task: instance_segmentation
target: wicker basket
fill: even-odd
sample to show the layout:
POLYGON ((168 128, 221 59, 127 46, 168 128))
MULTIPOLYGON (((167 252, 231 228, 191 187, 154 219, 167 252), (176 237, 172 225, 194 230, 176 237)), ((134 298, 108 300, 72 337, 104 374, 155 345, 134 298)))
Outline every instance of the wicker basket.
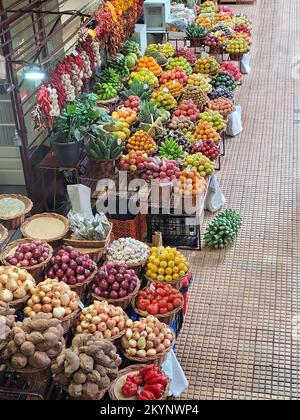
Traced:
POLYGON ((106 299, 96 295, 95 293, 92 293, 92 297, 96 300, 102 301, 106 301, 110 304, 120 307, 124 310, 128 308, 129 304, 130 305, 137 294, 140 288, 141 284, 139 280, 137 281, 137 285, 134 291, 130 294, 123 298, 113 299, 106 299))
POLYGON ((108 100, 97 100, 97 104, 101 106, 107 106, 117 103, 119 100, 119 96, 117 96, 108 100))
MULTIPOLYGON (((185 276, 177 280, 175 280, 168 282, 164 282, 168 284, 169 284, 177 290, 179 290, 182 288, 183 284, 183 283, 185 279, 188 275, 189 273, 187 272, 185 276)), ((158 281, 154 279, 150 279, 149 277, 145 275, 145 277, 148 281, 148 285, 151 283, 161 284, 163 282, 158 282, 158 281)))
POLYGON ((155 356, 143 358, 137 357, 132 357, 127 355, 123 349, 122 348, 122 352, 125 358, 135 363, 152 364, 153 364, 160 367, 166 360, 167 358, 168 352, 171 351, 175 343, 175 336, 173 333, 174 337, 174 338, 170 347, 163 352, 161 353, 156 354, 155 356))
POLYGON ((79 297, 80 300, 83 301, 85 300, 86 294, 88 287, 93 280, 97 273, 98 269, 96 268, 89 278, 87 278, 84 282, 73 285, 69 285, 71 290, 75 292, 76 292, 79 297))
POLYGON ((81 311, 79 308, 78 309, 73 312, 73 313, 62 319, 61 324, 63 328, 64 332, 64 335, 66 335, 70 330, 76 322, 77 318, 79 315, 81 311))
MULTIPOLYGON (((181 303, 180 307, 174 309, 174 310, 162 315, 163 314, 159 314, 155 315, 155 318, 159 319, 159 321, 168 325, 169 325, 173 322, 175 318, 177 313, 183 309, 184 303, 184 299, 182 295, 181 303)), ((135 304, 136 299, 132 299, 132 305, 133 309, 136 313, 142 317, 146 317, 150 315, 148 312, 138 309, 135 304)))
MULTIPOLYGON (((148 365, 143 365, 137 364, 139 365, 133 365, 119 371, 118 376, 111 384, 108 390, 110 399, 113 400, 121 400, 132 401, 137 400, 137 396, 132 396, 134 397, 127 398, 122 395, 121 389, 126 380, 127 376, 130 375, 138 374, 138 372, 144 367, 148 365)), ((168 383, 165 390, 163 394, 158 400, 165 400, 168 398, 168 394, 170 383, 168 379, 168 383)))
POLYGON ((229 53, 229 57, 231 61, 240 61, 242 60, 245 53, 229 53))
POLYGON ((31 200, 27 197, 22 195, 14 194, 1 194, 0 196, 0 200, 4 198, 13 198, 19 200, 23 202, 25 206, 25 210, 21 213, 16 215, 13 217, 1 217, 0 221, 1 220, 3 220, 7 221, 8 227, 10 229, 14 230, 19 228, 24 221, 25 220, 25 216, 32 210, 33 204, 31 200))
MULTIPOLYGON (((69 230, 69 223, 68 219, 58 214, 52 213, 41 213, 43 214, 38 214, 33 216, 25 221, 22 225, 20 229, 24 237, 33 240, 42 240, 47 242, 50 243, 61 240, 61 239, 65 237, 69 230), (27 231, 27 230, 32 222, 39 219, 48 218, 50 218, 55 219, 64 224, 64 228, 60 234, 56 236, 50 237, 46 235, 41 232, 39 232, 39 234, 34 237, 30 235, 27 231)), ((45 232, 47 228, 47 224, 46 223, 45 230, 45 232)))
MULTIPOLYGON (((30 267, 24 267, 25 270, 30 273, 37 283, 43 280, 44 279, 44 275, 46 268, 50 261, 53 255, 53 249, 48 243, 49 249, 49 255, 47 259, 43 262, 37 265, 30 267)), ((25 239, 21 239, 12 242, 8 245, 6 247, 3 251, 0 256, 1 261, 4 265, 8 266, 10 265, 6 260, 6 258, 10 255, 12 255, 18 246, 24 244, 32 242, 31 240, 25 239)))
POLYGON ((113 229, 113 226, 111 222, 110 224, 110 228, 106 238, 103 240, 90 240, 78 239, 70 237, 68 237, 64 238, 64 243, 69 246, 72 246, 76 248, 98 248, 98 249, 107 247, 109 244, 111 238, 111 234, 113 229))
MULTIPOLYGON (((112 337, 108 338, 103 338, 103 340, 108 341, 113 343, 118 341, 126 332, 126 328, 123 328, 125 329, 121 331, 117 334, 112 337)), ((77 333, 75 323, 72 328, 72 332, 74 336, 80 333, 77 333)), ((129 319, 126 313, 124 311, 124 318, 125 322, 129 319)), ((84 332, 83 334, 85 334, 84 332)))
POLYGON ((0 225, 0 244, 4 243, 8 237, 8 231, 1 223, 0 225))
POLYGON ((14 308, 16 312, 21 311, 25 308, 27 302, 30 298, 30 295, 26 295, 24 298, 15 300, 11 302, 9 302, 9 306, 12 308, 14 308))

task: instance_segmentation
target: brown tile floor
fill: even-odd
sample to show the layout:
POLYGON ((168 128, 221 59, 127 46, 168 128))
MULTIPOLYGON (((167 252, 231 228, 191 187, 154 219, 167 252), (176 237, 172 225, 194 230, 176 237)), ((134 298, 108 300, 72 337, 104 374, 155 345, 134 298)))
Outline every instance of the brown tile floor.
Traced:
POLYGON ((240 211, 243 217, 243 229, 235 245, 224 252, 206 250, 190 254, 195 280, 190 295, 189 310, 183 331, 178 342, 178 356, 190 382, 189 388, 182 397, 191 399, 299 399, 299 343, 293 335, 293 321, 299 312, 300 296, 298 292, 299 253, 300 249, 299 235, 300 223, 298 194, 299 190, 299 167, 300 81, 293 78, 293 63, 295 59, 300 63, 300 2, 293 0, 258 0, 255 6, 235 6, 254 20, 254 32, 251 62, 252 71, 239 89, 239 101, 243 108, 244 131, 239 137, 229 140, 229 149, 221 172, 218 176, 227 199, 227 206, 240 211))

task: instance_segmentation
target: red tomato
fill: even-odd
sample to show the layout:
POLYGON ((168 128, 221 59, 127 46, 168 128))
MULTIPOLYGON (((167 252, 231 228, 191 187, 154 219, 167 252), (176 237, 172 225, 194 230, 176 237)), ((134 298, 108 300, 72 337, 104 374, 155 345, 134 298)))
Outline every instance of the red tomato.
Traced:
POLYGON ((149 293, 148 293, 146 298, 148 299, 146 300, 152 301, 154 299, 154 295, 149 293))
POLYGON ((138 296, 140 298, 141 298, 145 299, 147 296, 147 292, 142 290, 143 291, 139 291, 138 296))
POLYGON ((168 302, 167 305, 168 312, 172 311, 174 308, 172 303, 170 302, 168 302))
POLYGON ((159 312, 159 306, 156 304, 150 304, 147 308, 147 312, 151 315, 157 315, 159 312))
POLYGON ((144 299, 138 299, 136 302, 136 307, 141 310, 144 311, 146 311, 148 306, 149 306, 149 303, 147 303, 148 301, 144 299))
POLYGON ((163 297, 166 296, 167 293, 165 289, 164 291, 164 289, 160 287, 160 288, 157 289, 157 294, 163 297))
POLYGON ((162 307, 161 309, 160 307, 159 313, 162 314, 166 314, 168 311, 167 307, 162 307))
POLYGON ((168 302, 167 301, 166 299, 162 299, 164 300, 160 300, 158 303, 159 308, 161 308, 166 307, 168 302))
POLYGON ((173 300, 177 297, 173 294, 170 294, 167 299, 169 301, 167 302, 173 303, 173 300))
POLYGON ((176 309, 177 308, 181 306, 181 302, 182 302, 180 298, 175 298, 173 301, 173 305, 176 309))

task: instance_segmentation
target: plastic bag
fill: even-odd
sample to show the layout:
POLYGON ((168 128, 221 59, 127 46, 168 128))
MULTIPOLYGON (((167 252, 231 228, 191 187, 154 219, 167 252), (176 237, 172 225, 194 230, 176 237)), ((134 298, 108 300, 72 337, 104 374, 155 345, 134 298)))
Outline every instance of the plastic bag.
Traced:
POLYGON ((242 122, 242 109, 240 105, 235 106, 235 111, 230 114, 228 118, 228 122, 226 130, 226 134, 232 137, 234 137, 241 133, 243 131, 242 122))
POLYGON ((214 213, 220 210, 224 205, 226 201, 226 200, 221 190, 218 180, 216 176, 212 176, 208 190, 205 202, 205 210, 212 212, 210 213, 214 213))
POLYGON ((185 32, 188 25, 192 23, 195 19, 196 17, 194 11, 184 6, 183 4, 178 4, 180 5, 175 5, 171 7, 171 14, 167 21, 167 30, 172 31, 185 32))
POLYGON ((70 229, 72 233, 72 237, 80 239, 91 240, 104 240, 107 236, 111 227, 109 222, 106 216, 102 213, 98 213, 92 217, 87 217, 78 213, 74 213, 73 211, 69 211, 68 217, 70 224, 70 229))
POLYGON ((248 54, 244 54, 241 63, 241 70, 242 74, 249 74, 251 70, 250 61, 250 55, 248 54))
POLYGON ((167 360, 163 363, 162 368, 163 372, 171 379, 169 392, 169 396, 173 396, 178 398, 188 386, 189 384, 185 374, 180 364, 177 359, 175 354, 172 349, 167 356, 167 360))

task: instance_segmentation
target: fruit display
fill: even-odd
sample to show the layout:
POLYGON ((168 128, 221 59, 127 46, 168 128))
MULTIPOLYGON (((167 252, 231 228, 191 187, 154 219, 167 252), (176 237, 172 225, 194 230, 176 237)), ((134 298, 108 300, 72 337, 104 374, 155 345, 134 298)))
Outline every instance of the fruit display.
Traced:
POLYGON ((193 50, 186 47, 187 48, 182 48, 177 50, 176 52, 176 56, 178 57, 182 57, 186 59, 190 65, 191 66, 192 66, 196 63, 197 59, 197 57, 194 53, 193 50))
POLYGON ((205 46, 212 47, 216 47, 221 48, 223 45, 223 43, 220 37, 219 37, 214 33, 210 33, 206 38, 204 42, 205 46))
POLYGON ((99 270, 92 287, 93 292, 98 296, 105 299, 118 299, 123 298, 134 292, 138 285, 139 281, 137 276, 134 270, 129 268, 126 264, 117 264, 113 262, 106 262, 99 270))
POLYGON ((169 111, 175 109, 177 106, 177 102, 173 95, 171 93, 169 89, 165 88, 163 88, 153 92, 150 98, 151 100, 155 102, 159 109, 163 108, 169 111))
POLYGON ((197 17, 196 22, 196 23, 198 26, 206 28, 208 31, 213 29, 214 24, 215 22, 212 14, 210 13, 208 14, 201 14, 197 17))
POLYGON ((220 66, 220 71, 229 73, 233 77, 236 82, 242 79, 242 74, 239 69, 237 65, 231 62, 226 62, 225 60, 220 66))
POLYGON ((174 193, 184 197, 199 196, 207 190, 207 182, 198 172, 194 171, 187 170, 183 170, 180 175, 179 179, 176 183, 174 189, 174 193))
POLYGON ((158 319, 151 315, 134 322, 130 320, 127 323, 128 326, 125 334, 121 340, 121 345, 124 351, 125 356, 132 358, 149 359, 149 360, 166 351, 171 350, 174 338, 172 331, 166 324, 160 322, 158 319))
POLYGON ((15 310, 14 308, 10 308, 8 303, 4 302, 0 300, 0 323, 1 327, 0 340, 0 354, 4 347, 5 347, 7 339, 10 337, 12 329, 14 326, 16 321, 15 310))
POLYGON ((225 87, 219 87, 217 88, 212 90, 209 94, 209 98, 212 100, 222 97, 233 101, 234 99, 234 93, 227 88, 225 87))
POLYGON ((129 124, 129 126, 133 125, 137 120, 137 113, 130 108, 122 107, 117 110, 113 112, 112 113, 112 118, 114 121, 118 121, 125 122, 129 124))
POLYGON ((122 362, 115 346, 110 342, 100 339, 100 332, 93 335, 89 334, 82 334, 75 336, 72 342, 71 347, 64 350, 56 359, 52 364, 51 369, 54 382, 69 394, 71 398, 87 400, 99 400, 112 381, 116 379, 118 374, 118 369, 122 362))
POLYGON ((187 82, 188 80, 188 76, 186 72, 184 71, 182 67, 176 67, 173 69, 168 71, 164 71, 161 75, 159 81, 160 84, 163 85, 171 81, 175 80, 184 86, 187 82))
MULTIPOLYGON (((165 141, 167 139, 171 139, 176 141, 176 142, 185 152, 189 153, 191 149, 191 143, 189 139, 184 133, 181 129, 177 129, 179 130, 173 130, 169 131, 165 137, 165 141)), ((161 147, 161 142, 160 145, 161 147)))
POLYGON ((105 131, 109 132, 112 135, 124 142, 130 137, 131 133, 129 123, 123 121, 115 120, 114 119, 112 126, 104 126, 105 131))
POLYGON ((200 114, 200 121, 204 122, 205 121, 206 121, 211 124, 212 127, 217 131, 221 131, 226 125, 226 123, 222 115, 217 111, 214 111, 208 110, 200 114))
POLYGON ((162 72, 162 68, 161 68, 153 57, 148 56, 144 56, 137 61, 136 72, 138 72, 144 69, 147 69, 151 71, 155 76, 159 76, 162 72))
POLYGON ((43 312, 54 318, 61 320, 70 315, 79 308, 79 299, 77 294, 70 289, 69 285, 55 279, 47 279, 30 289, 31 298, 27 302, 24 312, 25 316, 32 318, 38 314, 43 312))
POLYGON ((179 97, 181 94, 183 89, 183 85, 176 80, 172 80, 174 81, 170 81, 162 85, 161 86, 159 89, 160 91, 164 91, 166 89, 170 92, 173 97, 179 97))
POLYGON ((106 260, 112 262, 119 264, 125 264, 130 267, 137 267, 143 264, 149 255, 149 247, 142 242, 132 238, 120 238, 120 239, 113 241, 107 250, 106 255, 106 260))
MULTIPOLYGON (((105 68, 99 77, 101 83, 110 83, 116 89, 118 89, 120 87, 121 83, 121 79, 119 73, 114 69, 110 67, 105 68)), ((101 84, 99 84, 98 88, 94 89, 97 94, 97 90, 101 89, 101 84)))
POLYGON ((129 54, 125 56, 125 59, 126 65, 130 70, 135 68, 138 60, 138 56, 134 53, 129 53, 129 54))
POLYGON ((175 51, 174 46, 170 43, 166 43, 164 44, 149 44, 147 48, 146 53, 147 54, 155 52, 161 53, 164 57, 169 58, 170 58, 174 57, 175 53, 175 51))
POLYGON ((152 137, 150 136, 145 132, 141 130, 139 130, 131 137, 130 138, 127 143, 126 146, 127 151, 130 152, 131 150, 138 151, 149 154, 149 155, 153 153, 154 152, 156 148, 156 144, 152 137))
POLYGON ((125 56, 129 55, 130 54, 135 54, 137 57, 141 56, 141 52, 139 43, 131 40, 127 40, 124 45, 122 50, 122 54, 125 56))
POLYGON ((247 33, 243 32, 236 32, 232 35, 231 40, 237 40, 244 39, 249 46, 250 46, 252 41, 251 39, 251 35, 250 37, 247 33))
POLYGON ((187 116, 181 115, 179 116, 173 116, 171 121, 168 126, 169 129, 174 130, 180 130, 184 133, 193 131, 195 127, 195 122, 194 122, 187 116))
POLYGON ((180 169, 178 163, 174 160, 170 160, 163 158, 158 157, 160 156, 156 156, 149 159, 146 172, 142 173, 142 177, 145 181, 150 182, 154 180, 160 183, 167 183, 171 182, 175 180, 179 177, 180 169))
POLYGON ((117 95, 117 90, 113 84, 111 83, 96 83, 93 88, 94 93, 96 93, 101 101, 106 101, 115 98, 117 95))
POLYGON ((177 109, 173 114, 174 117, 180 117, 182 116, 187 117, 193 122, 197 122, 199 118, 200 113, 198 108, 196 104, 191 100, 193 99, 185 99, 180 102, 180 103, 177 109))
POLYGON ((112 68, 117 71, 121 79, 126 78, 129 76, 129 71, 126 62, 125 56, 122 54, 117 54, 116 58, 113 60, 108 60, 107 65, 107 66, 112 68))
POLYGON ((174 139, 170 138, 163 141, 160 146, 158 150, 159 156, 163 158, 165 158, 169 160, 177 160, 183 158, 184 154, 184 150, 183 149, 174 139))
POLYGON ((168 380, 161 368, 151 364, 134 371, 127 375, 123 384, 121 390, 123 397, 132 399, 134 397, 139 400, 157 400, 161 398, 165 391, 168 383, 168 380))
POLYGON ((91 259, 89 255, 78 251, 74 247, 69 246, 64 249, 58 250, 52 258, 49 267, 47 271, 47 277, 50 279, 56 279, 64 282, 72 286, 78 284, 83 283, 92 276, 96 269, 96 263, 91 259))
POLYGON ((235 39, 228 41, 228 43, 226 45, 226 52, 230 54, 243 54, 248 52, 249 50, 249 45, 244 38, 237 38, 239 39, 235 39))
POLYGON ((130 87, 123 87, 120 91, 120 96, 122 99, 127 100, 131 97, 135 98, 137 97, 142 101, 148 100, 154 90, 150 88, 149 87, 149 86, 138 80, 134 80, 131 84, 130 87))
POLYGON ((181 67, 186 73, 186 74, 190 74, 192 73, 192 69, 188 61, 183 57, 176 57, 171 59, 170 60, 166 67, 167 70, 171 70, 177 68, 177 67, 181 67))
POLYGON ((251 36, 251 30, 248 26, 244 24, 239 24, 241 25, 237 25, 233 28, 236 33, 244 33, 248 35, 249 36, 251 36))
MULTIPOLYGON (((207 95, 202 91, 200 87, 196 86, 188 85, 184 88, 182 96, 183 101, 184 100, 191 100, 201 111, 203 108, 207 103, 209 99, 207 95)), ((196 121, 199 119, 192 119, 192 117, 190 117, 192 120, 196 121)))
POLYGON ((200 5, 201 14, 208 13, 214 13, 218 11, 218 7, 213 0, 206 0, 205 2, 200 5))
POLYGON ((234 26, 244 25, 245 26, 250 30, 252 30, 252 23, 250 19, 247 16, 240 14, 233 17, 234 26))
POLYGON ((236 86, 237 86, 234 80, 233 76, 226 72, 220 72, 212 79, 211 83, 214 88, 225 87, 231 91, 235 90, 236 86))
POLYGON ((188 79, 188 85, 190 85, 195 86, 200 88, 202 92, 207 94, 207 93, 211 92, 212 88, 212 86, 202 74, 198 73, 194 73, 190 75, 188 79))
POLYGON ((149 280, 154 280, 160 282, 167 282, 176 281, 183 278, 188 272, 189 268, 187 260, 185 256, 179 251, 175 248, 173 248, 169 247, 153 247, 150 249, 151 254, 148 260, 146 270, 146 275, 149 280))
POLYGON ((194 73, 210 74, 214 74, 218 71, 219 67, 219 64, 215 58, 211 56, 204 56, 200 58, 199 58, 194 66, 194 73))
POLYGON ((209 102, 209 108, 214 111, 218 111, 224 118, 227 118, 229 114, 233 112, 235 107, 233 101, 230 100, 225 98, 219 97, 221 98, 218 98, 209 102))
POLYGON ((186 37, 191 40, 196 39, 202 39, 206 38, 209 32, 208 29, 195 23, 191 23, 193 24, 188 25, 186 29, 186 37))
POLYGON ((148 159, 148 155, 139 151, 136 151, 132 150, 127 154, 129 155, 122 155, 120 159, 120 163, 119 164, 120 170, 127 171, 134 173, 145 170, 147 167, 148 159))
POLYGON ((26 268, 30 268, 46 262, 52 252, 52 250, 49 245, 45 242, 39 240, 33 241, 23 244, 19 244, 13 255, 9 255, 5 258, 5 262, 13 266, 26 268))
POLYGON ((209 176, 214 172, 215 168, 215 167, 214 163, 201 153, 195 153, 197 154, 187 156, 185 160, 184 167, 184 169, 187 169, 193 171, 197 171, 203 177, 209 176))
POLYGON ((138 81, 151 87, 159 86, 158 85, 158 79, 151 71, 146 69, 143 69, 138 72, 132 72, 130 75, 130 79, 128 83, 130 87, 135 82, 133 81, 138 81))
MULTIPOLYGON (((152 316, 160 315, 164 315, 180 307, 183 301, 183 297, 181 293, 169 284, 163 283, 159 284, 155 283, 151 283, 151 285, 142 290, 139 291, 136 297, 135 302, 135 307, 139 310, 146 313, 142 315, 154 315, 152 316)), ((165 268, 159 268, 158 272, 165 272, 165 268)))
POLYGON ((100 129, 96 137, 93 136, 87 146, 86 145, 86 150, 89 157, 97 161, 102 160, 114 160, 118 158, 122 153, 124 149, 124 145, 117 136, 111 134, 104 131, 100 129))
POLYGON ((14 369, 21 370, 25 368, 44 369, 50 367, 52 360, 59 356, 65 347, 65 342, 63 337, 64 331, 59 320, 50 318, 52 317, 46 313, 40 313, 33 319, 26 319, 22 322, 18 322, 13 328, 8 342, 2 350, 0 356, 2 360, 14 369))
POLYGON ((210 140, 206 140, 199 142, 194 143, 192 151, 192 154, 201 153, 205 156, 211 161, 215 161, 220 155, 220 150, 216 143, 209 139, 210 140))
POLYGON ((230 209, 226 210, 220 214, 212 221, 207 230, 205 234, 205 244, 210 247, 218 249, 222 249, 228 246, 234 242, 237 236, 242 224, 242 220, 240 215, 235 211, 230 209))
POLYGON ((138 96, 136 96, 130 95, 124 103, 125 104, 123 104, 125 108, 128 108, 132 110, 137 113, 140 111, 141 101, 140 97, 138 96))
POLYGON ((98 332, 98 337, 102 339, 110 340, 124 332, 127 317, 122 308, 108 303, 106 300, 100 301, 96 300, 89 306, 82 309, 76 329, 76 334, 93 334, 98 332))
POLYGON ((219 134, 212 126, 209 122, 205 121, 203 122, 199 122, 195 129, 194 135, 195 141, 211 140, 215 143, 219 143, 221 139, 221 138, 219 134))
POLYGON ((11 303, 15 300, 24 299, 26 296, 35 285, 35 281, 33 277, 24 269, 18 268, 16 267, 0 266, 0 301, 7 303, 11 303))

